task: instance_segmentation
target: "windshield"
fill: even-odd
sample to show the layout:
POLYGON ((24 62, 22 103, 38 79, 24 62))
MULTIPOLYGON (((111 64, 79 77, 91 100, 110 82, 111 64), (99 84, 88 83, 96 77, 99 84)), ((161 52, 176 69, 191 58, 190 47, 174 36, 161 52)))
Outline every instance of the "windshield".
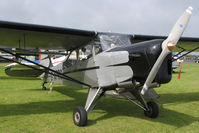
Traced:
POLYGON ((128 35, 112 34, 99 34, 99 37, 101 45, 103 51, 116 47, 118 47, 126 45, 131 45, 131 43, 128 35))

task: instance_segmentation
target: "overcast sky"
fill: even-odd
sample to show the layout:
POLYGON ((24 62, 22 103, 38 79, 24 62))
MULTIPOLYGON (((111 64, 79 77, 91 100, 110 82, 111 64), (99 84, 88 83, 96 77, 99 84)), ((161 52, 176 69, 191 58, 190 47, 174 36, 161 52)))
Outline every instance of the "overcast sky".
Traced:
POLYGON ((184 31, 184 36, 199 37, 199 0, 0 0, 0 20, 13 21, 18 22, 38 24, 71 28, 87 30, 104 31, 108 31, 120 33, 140 34, 159 35, 168 35, 171 29, 180 15, 181 15, 188 6, 192 6, 194 9, 192 17, 190 22, 185 32, 184 31))

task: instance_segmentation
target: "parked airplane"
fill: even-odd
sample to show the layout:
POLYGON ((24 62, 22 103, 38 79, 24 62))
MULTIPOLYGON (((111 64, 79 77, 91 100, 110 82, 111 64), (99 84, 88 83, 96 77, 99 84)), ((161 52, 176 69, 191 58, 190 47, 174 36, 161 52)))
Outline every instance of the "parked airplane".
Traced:
MULTIPOLYGON (((156 36, 136 35, 109 33, 99 32, 78 30, 54 27, 17 23, 12 22, 0 21, 0 46, 13 47, 17 47, 23 44, 25 47, 38 48, 49 50, 53 49, 56 50, 64 50, 66 51, 65 55, 66 57, 64 61, 55 66, 52 66, 52 62, 50 56, 46 58, 49 61, 38 64, 26 59, 21 56, 17 55, 17 51, 8 51, 2 47, 0 50, 27 61, 30 62, 41 68, 37 68, 26 65, 16 61, 15 62, 39 71, 43 72, 44 81, 47 82, 51 81, 62 84, 71 85, 79 85, 83 87, 89 88, 88 96, 85 107, 79 106, 75 108, 73 115, 73 121, 78 126, 84 126, 87 122, 87 116, 92 110, 102 96, 109 93, 108 91, 112 90, 119 96, 128 99, 144 110, 145 115, 151 118, 156 118, 159 113, 158 105, 153 100, 158 97, 153 88, 158 87, 162 84, 168 83, 171 79, 172 73, 172 52, 179 40, 182 41, 199 42, 199 38, 190 38, 186 37, 180 38, 186 27, 192 13, 192 7, 186 8, 186 10, 178 20, 171 31, 168 37, 162 36, 156 36), (137 99, 140 103, 136 102, 137 99)), ((58 51, 53 53, 49 51, 50 52, 38 52, 41 54, 45 54, 49 55, 56 54, 60 54, 58 51)), ((21 51, 25 51, 25 49, 21 49, 21 51)))
MULTIPOLYGON (((40 69, 40 67, 36 65, 36 64, 42 64, 43 62, 47 63, 46 60, 48 61, 50 59, 46 58, 46 59, 44 58, 48 56, 44 56, 42 60, 41 57, 41 55, 39 60, 35 60, 35 58, 28 58, 28 56, 25 56, 27 57, 23 57, 31 61, 35 62, 34 63, 33 63, 27 61, 20 61, 21 65, 17 63, 12 63, 6 66, 5 67, 5 72, 8 76, 23 77, 36 77, 40 76, 43 72, 41 70, 37 70, 32 68, 29 67, 36 67, 34 68, 40 69), (28 66, 25 66, 23 65, 27 65, 28 66), (35 63, 37 63, 35 64, 33 64, 35 63)), ((63 62, 65 60, 66 56, 62 56, 60 57, 51 57, 51 60, 52 64, 50 65, 54 66, 58 65, 58 64, 63 62)))

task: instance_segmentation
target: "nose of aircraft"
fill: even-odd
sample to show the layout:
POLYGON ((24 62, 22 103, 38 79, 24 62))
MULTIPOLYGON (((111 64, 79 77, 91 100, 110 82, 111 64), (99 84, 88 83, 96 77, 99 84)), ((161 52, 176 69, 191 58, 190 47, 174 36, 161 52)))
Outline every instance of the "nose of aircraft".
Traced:
MULTIPOLYGON (((127 64, 132 68, 134 75, 133 73, 133 77, 134 79, 142 84, 144 84, 145 81, 150 71, 160 54, 162 50, 162 49, 161 45, 164 40, 160 39, 155 39, 157 40, 153 40, 137 43, 130 45, 122 47, 118 47, 111 50, 112 52, 115 51, 128 51, 129 55, 129 60, 127 64)), ((159 71, 155 79, 156 82, 161 83, 166 83, 170 81, 171 77, 171 72, 172 56, 169 54, 165 59, 163 62, 163 64, 159 70, 159 71)))
MULTIPOLYGON (((135 79, 143 84, 156 61, 160 54, 162 50, 161 43, 162 45, 163 40, 161 40, 157 39, 159 40, 155 40, 147 41, 143 42, 134 44, 128 49, 129 55, 129 64, 133 70, 134 72, 134 77, 135 79)), ((171 55, 168 55, 165 59, 163 64, 158 73, 155 79, 156 82, 161 83, 166 83, 170 81, 171 77, 171 55)))

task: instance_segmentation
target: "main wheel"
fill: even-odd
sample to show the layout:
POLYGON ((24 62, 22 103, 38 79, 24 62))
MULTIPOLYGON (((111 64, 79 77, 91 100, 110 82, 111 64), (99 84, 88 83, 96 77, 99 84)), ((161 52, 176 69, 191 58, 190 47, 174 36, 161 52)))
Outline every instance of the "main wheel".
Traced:
POLYGON ((157 117, 159 113, 159 109, 157 104, 155 102, 149 101, 151 102, 147 102, 147 103, 149 110, 148 111, 144 111, 145 116, 152 118, 156 118, 157 117))
POLYGON ((48 89, 44 86, 43 85, 42 90, 46 90, 48 89))
POLYGON ((73 120, 75 125, 80 126, 85 126, 87 123, 87 113, 85 109, 83 107, 79 106, 77 107, 76 107, 73 113, 73 120))

